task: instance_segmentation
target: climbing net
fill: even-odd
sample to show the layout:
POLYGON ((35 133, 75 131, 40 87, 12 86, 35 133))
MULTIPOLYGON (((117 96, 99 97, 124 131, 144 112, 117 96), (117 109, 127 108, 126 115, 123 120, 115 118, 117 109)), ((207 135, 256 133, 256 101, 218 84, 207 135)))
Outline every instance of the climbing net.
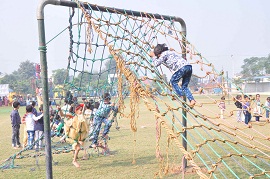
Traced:
MULTIPOLYGON (((222 117, 219 106, 221 99, 212 94, 214 89, 227 98, 226 103, 237 101, 231 93, 233 89, 236 93, 243 94, 242 89, 233 84, 231 80, 225 77, 224 72, 217 71, 214 65, 204 58, 186 38, 181 29, 181 24, 173 17, 162 17, 156 18, 154 14, 141 13, 130 11, 122 11, 113 8, 101 7, 87 3, 77 2, 80 10, 76 22, 70 21, 70 28, 77 24, 78 31, 76 35, 70 30, 71 38, 68 70, 74 77, 81 76, 80 83, 75 85, 73 80, 66 83, 72 87, 82 90, 82 83, 87 83, 86 93, 93 94, 101 94, 104 90, 116 95, 121 115, 130 118, 132 131, 137 132, 136 121, 139 101, 143 101, 146 106, 153 114, 156 120, 156 155, 160 162, 160 169, 157 175, 162 175, 177 170, 175 148, 179 149, 193 171, 203 178, 238 177, 248 176, 251 178, 259 176, 270 177, 269 170, 269 137, 258 130, 259 126, 269 125, 266 121, 252 127, 237 123, 233 123, 236 117, 236 110, 232 107, 226 108, 222 117), (166 43, 172 50, 185 57, 193 66, 193 79, 190 83, 190 87, 196 97, 197 103, 195 107, 191 108, 173 92, 168 80, 173 73, 162 67, 155 68, 151 59, 149 53, 157 43, 166 43), (124 99, 126 94, 129 95, 130 105, 130 115, 124 113, 124 99), (182 139, 187 145, 187 149, 180 143, 182 139), (165 145, 161 143, 163 137, 167 139, 165 145), (105 76, 105 81, 102 81, 102 76, 105 76), (88 75, 87 79, 82 76, 88 75)), ((74 9, 71 9, 71 18, 74 14, 74 9)))
POLYGON ((182 27, 175 17, 162 16, 140 12, 120 10, 113 8, 103 7, 77 1, 78 9, 70 9, 69 27, 70 43, 67 71, 66 88, 74 89, 87 96, 95 98, 101 95, 105 92, 109 92, 119 107, 120 116, 129 118, 132 131, 137 132, 136 120, 139 116, 139 104, 141 100, 156 119, 156 156, 160 162, 158 176, 162 176, 171 172, 185 171, 179 163, 179 158, 187 159, 188 167, 202 178, 221 178, 265 177, 270 178, 270 160, 269 135, 260 131, 260 127, 268 126, 268 122, 263 118, 265 122, 255 123, 251 126, 236 122, 236 108, 231 106, 224 109, 223 120, 220 114, 219 105, 221 101, 216 91, 227 98, 224 102, 233 104, 236 100, 231 90, 243 95, 242 89, 233 84, 231 80, 225 77, 224 72, 217 71, 214 65, 204 58, 186 38, 182 31, 182 27), (172 73, 163 67, 155 68, 149 54, 149 53, 157 43, 166 43, 170 49, 185 57, 193 66, 193 76, 189 86, 194 95, 197 102, 195 108, 190 108, 187 103, 176 95, 169 83, 172 73), (129 99, 129 115, 125 110, 124 99, 129 99), (183 144, 187 144, 187 149, 183 144))

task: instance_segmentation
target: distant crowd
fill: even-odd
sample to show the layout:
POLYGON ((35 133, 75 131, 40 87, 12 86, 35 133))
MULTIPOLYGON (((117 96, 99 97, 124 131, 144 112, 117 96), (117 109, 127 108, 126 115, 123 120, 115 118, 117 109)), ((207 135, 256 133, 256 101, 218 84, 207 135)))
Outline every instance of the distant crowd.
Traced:
MULTIPOLYGON (((239 122, 244 122, 246 125, 251 126, 250 122, 252 118, 252 116, 254 117, 256 122, 259 122, 261 117, 266 119, 264 120, 270 122, 269 120, 270 102, 270 97, 267 97, 263 103, 260 98, 261 98, 260 94, 256 94, 255 98, 251 95, 238 95, 234 98, 236 109, 236 121, 239 122)), ((224 113, 226 109, 225 101, 225 97, 223 95, 218 105, 220 109, 220 118, 224 120, 224 113)))
POLYGON ((4 106, 8 106, 9 104, 9 100, 7 96, 3 96, 2 98, 0 95, 0 107, 4 106))
MULTIPOLYGON (((64 99, 65 103, 63 106, 57 105, 54 110, 52 106, 52 102, 49 103, 49 108, 51 132, 52 137, 56 136, 60 137, 61 142, 70 142, 74 151, 73 155, 74 155, 72 163, 76 167, 80 167, 79 163, 77 162, 78 154, 82 146, 84 149, 84 154, 83 159, 87 159, 86 148, 95 148, 100 147, 105 149, 108 147, 99 143, 100 140, 104 141, 108 139, 108 134, 118 111, 118 107, 113 103, 110 102, 111 98, 110 93, 104 93, 100 101, 96 102, 90 99, 89 101, 85 98, 82 99, 82 103, 78 103, 77 98, 75 98, 70 94, 64 99), (104 129, 101 135, 101 140, 99 137, 102 123, 104 123, 104 129), (85 140, 88 138, 92 145, 88 146, 85 145, 85 140)), ((39 150, 44 148, 44 144, 42 139, 44 131, 43 110, 42 100, 40 94, 37 94, 37 100, 40 104, 38 113, 35 107, 37 104, 34 100, 28 105, 26 105, 26 112, 21 119, 18 109, 20 108, 20 102, 16 100, 12 104, 14 110, 10 113, 12 129, 12 146, 14 149, 23 148, 30 150, 34 149, 39 150), (23 143, 20 142, 20 129, 21 123, 23 126, 23 143)))

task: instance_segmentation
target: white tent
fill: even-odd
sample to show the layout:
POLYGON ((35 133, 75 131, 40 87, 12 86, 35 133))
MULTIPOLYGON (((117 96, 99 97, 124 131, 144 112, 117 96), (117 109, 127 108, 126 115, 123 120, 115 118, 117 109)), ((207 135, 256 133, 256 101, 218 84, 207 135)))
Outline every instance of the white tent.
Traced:
POLYGON ((0 94, 1 98, 3 96, 8 96, 9 94, 9 84, 0 84, 0 94))

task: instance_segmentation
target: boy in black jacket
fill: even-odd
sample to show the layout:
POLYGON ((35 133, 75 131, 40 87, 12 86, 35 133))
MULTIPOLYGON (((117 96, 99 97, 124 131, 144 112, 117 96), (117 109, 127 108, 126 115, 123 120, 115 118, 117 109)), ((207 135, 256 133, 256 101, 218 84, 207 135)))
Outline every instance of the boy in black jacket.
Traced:
POLYGON ((13 104, 13 110, 10 115, 11 119, 12 129, 12 146, 15 150, 16 149, 21 147, 20 138, 20 128, 21 120, 18 110, 20 106, 20 103, 17 101, 16 100, 13 104))
POLYGON ((241 122, 242 121, 241 117, 242 113, 242 102, 241 104, 242 96, 241 95, 237 95, 236 97, 236 101, 235 104, 237 108, 237 122, 241 122))

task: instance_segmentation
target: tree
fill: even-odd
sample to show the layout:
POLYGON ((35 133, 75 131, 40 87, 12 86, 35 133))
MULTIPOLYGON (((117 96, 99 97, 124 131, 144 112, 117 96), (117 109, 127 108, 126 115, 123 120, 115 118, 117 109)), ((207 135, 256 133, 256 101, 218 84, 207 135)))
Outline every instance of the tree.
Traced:
POLYGON ((20 62, 19 69, 15 71, 11 74, 10 75, 6 75, 1 79, 1 83, 9 84, 10 86, 15 92, 19 93, 23 93, 27 94, 28 93, 32 93, 31 82, 31 80, 29 80, 35 76, 35 68, 34 63, 28 60, 21 63, 20 62))
POLYGON ((92 82, 96 80, 97 76, 90 73, 86 71, 82 73, 81 73, 75 78, 73 84, 74 82, 74 85, 81 88, 86 88, 87 90, 87 86, 90 84, 92 84, 92 82))
POLYGON ((253 57, 246 59, 244 59, 244 65, 241 66, 242 70, 241 74, 242 72, 243 78, 249 78, 257 76, 262 76, 266 74, 270 74, 270 55, 267 56, 269 57, 260 57, 262 58, 257 57, 253 57))
POLYGON ((29 61, 28 59, 27 61, 23 62, 19 65, 19 69, 16 71, 12 73, 17 73, 17 75, 19 75, 21 80, 27 79, 27 82, 31 77, 35 76, 35 65, 34 63, 29 61))
POLYGON ((109 55, 108 57, 109 59, 105 61, 105 69, 103 70, 108 71, 108 75, 109 74, 115 73, 116 69, 116 61, 114 60, 112 55, 109 55))
POLYGON ((55 85, 63 85, 66 79, 67 75, 67 70, 62 68, 62 69, 53 70, 52 73, 53 80, 55 85))
POLYGON ((15 89, 15 88, 17 85, 17 80, 15 75, 13 74, 8 74, 10 75, 5 75, 2 79, 1 77, 0 83, 3 84, 9 84, 9 86, 11 89, 15 89))

